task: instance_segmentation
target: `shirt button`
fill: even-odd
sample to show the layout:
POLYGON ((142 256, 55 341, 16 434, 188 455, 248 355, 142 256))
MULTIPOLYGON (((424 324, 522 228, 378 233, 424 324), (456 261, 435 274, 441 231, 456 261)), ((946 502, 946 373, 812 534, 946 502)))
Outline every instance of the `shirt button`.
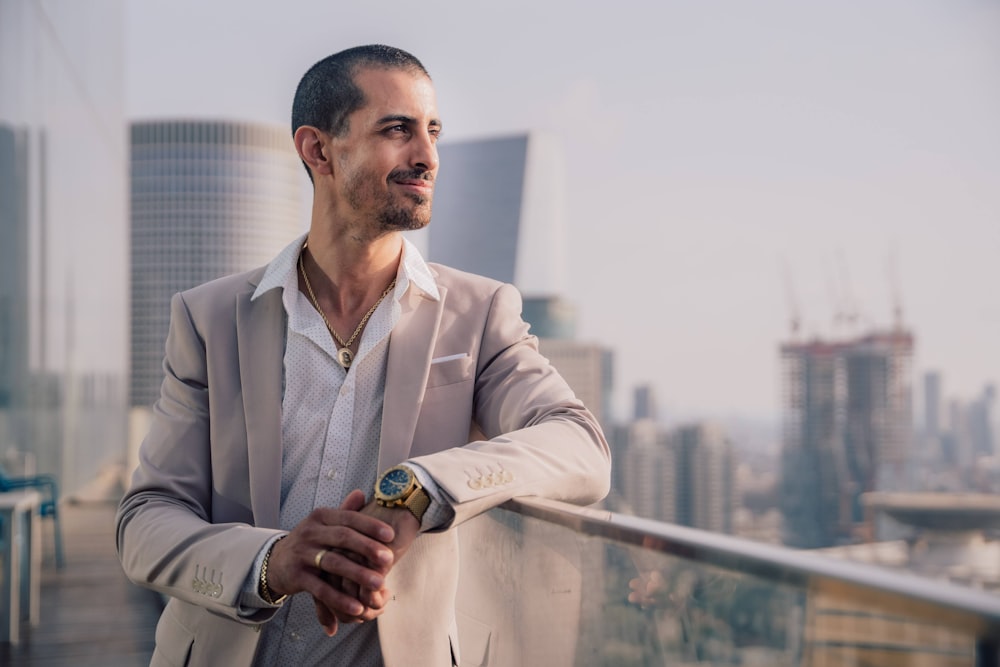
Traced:
POLYGON ((301 639, 301 635, 296 631, 292 631, 289 636, 292 640, 297 641, 301 639))
POLYGON ((333 480, 336 476, 336 469, 334 468, 330 468, 327 472, 325 477, 329 480, 333 480))
POLYGON ((346 396, 349 392, 349 390, 345 383, 345 385, 341 387, 340 394, 342 396, 346 396))

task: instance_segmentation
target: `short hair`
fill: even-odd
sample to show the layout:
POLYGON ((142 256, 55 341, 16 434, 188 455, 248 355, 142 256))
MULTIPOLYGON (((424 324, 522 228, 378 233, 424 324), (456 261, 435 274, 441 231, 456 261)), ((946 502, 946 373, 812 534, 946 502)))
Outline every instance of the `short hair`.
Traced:
POLYGON ((328 56, 316 63, 304 74, 297 87, 293 101, 291 122, 293 136, 299 127, 306 125, 315 127, 334 136, 342 136, 349 128, 348 118, 350 114, 364 106, 367 101, 362 90, 355 82, 355 76, 360 68, 401 69, 420 73, 430 78, 428 72, 415 56, 398 48, 378 44, 353 47, 328 56))

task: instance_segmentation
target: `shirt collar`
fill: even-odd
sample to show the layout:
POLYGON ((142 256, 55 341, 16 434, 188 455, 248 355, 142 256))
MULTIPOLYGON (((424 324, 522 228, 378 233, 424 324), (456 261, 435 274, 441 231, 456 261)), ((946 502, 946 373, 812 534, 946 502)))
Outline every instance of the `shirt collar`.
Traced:
MULTIPOLYGON (((297 268, 298 257, 308 235, 303 234, 284 248, 269 264, 252 297, 251 302, 270 289, 281 288, 288 293, 294 293, 298 285, 297 268)), ((417 249, 409 240, 403 237, 402 259, 397 274, 397 283, 392 297, 396 302, 405 294, 411 282, 435 302, 441 298, 432 273, 417 249)))

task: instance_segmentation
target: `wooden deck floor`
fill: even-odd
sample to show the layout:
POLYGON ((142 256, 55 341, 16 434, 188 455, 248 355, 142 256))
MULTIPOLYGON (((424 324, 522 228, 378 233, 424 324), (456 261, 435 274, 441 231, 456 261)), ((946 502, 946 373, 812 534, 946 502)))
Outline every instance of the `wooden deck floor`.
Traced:
POLYGON ((155 593, 132 585, 123 574, 115 553, 113 523, 115 506, 110 504, 61 505, 66 564, 58 571, 53 564, 51 525, 43 520, 43 540, 45 559, 43 563, 41 589, 40 625, 25 633, 25 641, 18 646, 0 644, 0 665, 60 667, 125 667, 148 665, 152 654, 155 625, 161 609, 159 597, 155 593))

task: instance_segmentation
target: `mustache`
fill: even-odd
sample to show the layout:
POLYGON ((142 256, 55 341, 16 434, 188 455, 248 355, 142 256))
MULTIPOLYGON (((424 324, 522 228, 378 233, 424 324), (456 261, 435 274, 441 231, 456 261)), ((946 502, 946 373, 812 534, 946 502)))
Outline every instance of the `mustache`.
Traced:
POLYGON ((388 180, 424 180, 430 182, 434 182, 434 176, 430 171, 419 169, 396 169, 389 173, 388 180))

